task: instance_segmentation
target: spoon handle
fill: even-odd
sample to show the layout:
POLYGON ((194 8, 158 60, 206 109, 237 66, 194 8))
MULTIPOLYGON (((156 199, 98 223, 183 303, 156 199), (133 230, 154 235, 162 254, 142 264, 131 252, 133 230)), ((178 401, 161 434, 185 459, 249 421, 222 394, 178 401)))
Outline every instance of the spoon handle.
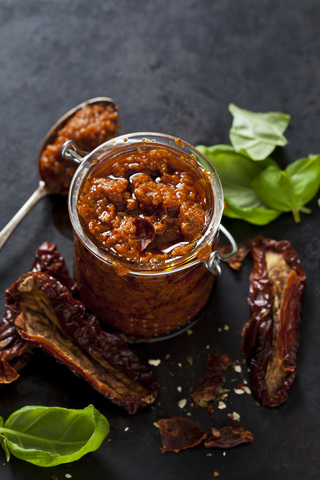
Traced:
POLYGON ((37 189, 25 203, 15 215, 3 229, 0 233, 0 251, 11 235, 20 223, 25 217, 40 200, 49 193, 45 186, 44 182, 40 180, 39 185, 37 189))

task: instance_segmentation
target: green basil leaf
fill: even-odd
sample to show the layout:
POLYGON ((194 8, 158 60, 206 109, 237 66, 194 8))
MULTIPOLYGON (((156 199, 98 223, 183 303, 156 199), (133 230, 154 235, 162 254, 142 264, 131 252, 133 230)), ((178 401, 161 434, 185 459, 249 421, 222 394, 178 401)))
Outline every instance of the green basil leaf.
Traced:
POLYGON ((264 205, 259 207, 239 207, 234 203, 230 200, 229 200, 224 212, 226 216, 243 220, 253 224, 261 226, 269 223, 276 219, 281 213, 280 211, 266 208, 264 205))
POLYGON ((225 206, 224 214, 229 217, 242 219, 258 225, 265 225, 281 214, 278 210, 268 209, 256 193, 251 186, 252 181, 262 170, 268 166, 276 165, 272 159, 267 159, 262 162, 254 162, 247 157, 235 152, 234 148, 228 145, 217 145, 208 147, 201 145, 196 148, 210 161, 217 172, 222 184, 224 194, 225 206))
MULTIPOLYGON (((5 452, 6 456, 6 460, 9 461, 10 459, 10 452, 7 447, 6 440, 5 436, 0 434, 0 444, 5 452)), ((3 427, 4 425, 4 421, 3 417, 0 417, 0 427, 3 427)))
POLYGON ((311 201, 318 191, 320 186, 320 155, 309 155, 308 157, 297 160, 289 165, 286 169, 290 177, 292 186, 294 193, 298 200, 299 205, 302 206, 311 201))
POLYGON ((290 182, 290 179, 287 172, 275 166, 270 166, 254 178, 252 182, 252 187, 266 205, 271 208, 275 208, 283 212, 291 211, 294 201, 293 194, 290 182))
POLYGON ((300 221, 300 212, 310 213, 310 211, 304 207, 315 195, 319 189, 320 183, 320 156, 316 155, 310 155, 309 157, 298 160, 289 165, 284 171, 279 168, 272 165, 255 177, 252 182, 252 187, 262 200, 268 207, 277 209, 286 212, 292 211, 296 223, 300 221))
POLYGON ((0 428, 0 434, 5 440, 6 449, 19 459, 25 460, 36 465, 48 467, 77 460, 87 453, 96 450, 101 444, 109 432, 109 422, 92 404, 81 410, 69 409, 57 407, 27 406, 20 409, 13 413, 0 428))
POLYGON ((276 146, 283 146, 287 144, 287 141, 283 134, 287 127, 290 121, 290 115, 285 114, 278 112, 257 113, 242 109, 233 104, 229 104, 229 110, 233 117, 233 122, 229 134, 230 140, 236 152, 240 153, 254 160, 260 161, 265 159, 272 153, 276 146))
POLYGON ((10 452, 7 445, 7 441, 4 435, 0 435, 0 444, 3 449, 5 453, 7 462, 10 460, 10 452))

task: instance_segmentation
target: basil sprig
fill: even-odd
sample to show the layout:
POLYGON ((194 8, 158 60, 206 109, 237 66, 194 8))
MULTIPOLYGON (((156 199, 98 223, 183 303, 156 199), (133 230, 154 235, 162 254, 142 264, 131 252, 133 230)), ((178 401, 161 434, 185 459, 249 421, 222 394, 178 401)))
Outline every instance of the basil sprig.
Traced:
POLYGON ((11 454, 18 458, 43 467, 49 467, 78 460, 87 453, 98 449, 109 432, 109 422, 92 404, 82 410, 70 409, 57 407, 27 406, 15 411, 6 421, 0 416, 0 442, 5 452, 8 462, 11 454))
POLYGON ((318 192, 320 185, 320 155, 309 155, 290 164, 285 170, 281 170, 277 163, 270 157, 276 146, 284 146, 287 142, 283 134, 290 120, 290 116, 278 112, 256 113, 241 109, 233 104, 229 104, 229 109, 233 116, 233 122, 230 132, 230 138, 232 145, 220 145, 208 146, 200 145, 196 148, 210 161, 217 171, 223 187, 225 202, 224 214, 232 218, 241 219, 256 225, 264 225, 274 220, 284 212, 291 211, 296 222, 300 222, 300 213, 310 213, 310 209, 305 206, 318 192))

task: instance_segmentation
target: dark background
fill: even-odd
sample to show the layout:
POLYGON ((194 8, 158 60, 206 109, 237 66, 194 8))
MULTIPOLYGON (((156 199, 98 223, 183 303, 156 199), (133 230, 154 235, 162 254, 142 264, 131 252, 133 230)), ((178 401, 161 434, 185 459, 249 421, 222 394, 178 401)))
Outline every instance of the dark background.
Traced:
MULTIPOLYGON (((178 136, 194 145, 202 144, 229 143, 228 134, 231 123, 228 104, 232 102, 243 108, 258 111, 281 111, 293 116, 286 134, 289 144, 279 158, 282 165, 320 151, 319 131, 320 127, 320 16, 318 0, 291 1, 187 0, 162 1, 122 0, 91 1, 79 0, 0 0, 0 136, 1 178, 0 229, 8 222, 37 186, 36 154, 48 129, 68 109, 89 98, 102 95, 112 97, 119 106, 122 134, 137 131, 157 131, 178 136)), ((54 473, 61 480, 69 473, 74 480, 100 479, 117 480, 210 480, 216 470, 221 479, 299 480, 320 479, 319 440, 319 364, 320 360, 319 283, 320 249, 319 230, 320 208, 315 198, 310 205, 313 213, 303 216, 300 224, 294 224, 291 214, 285 214, 268 226, 258 227, 225 218, 223 223, 239 241, 259 234, 292 242, 307 272, 297 377, 287 402, 279 408, 269 409, 257 406, 251 395, 236 395, 232 390, 241 380, 241 375, 232 371, 228 373, 225 386, 231 389, 226 402, 228 408, 209 414, 204 408, 194 412, 190 404, 190 393, 200 380, 207 352, 228 353, 234 361, 241 361, 240 332, 249 315, 247 300, 250 260, 238 274, 224 267, 207 308, 191 334, 154 344, 134 347, 144 362, 151 358, 162 359, 155 371, 162 386, 156 405, 132 417, 119 410, 60 365, 39 353, 23 371, 18 381, 0 390, 0 413, 5 419, 16 409, 29 404, 55 405, 80 409, 92 402, 109 420, 111 425, 110 440, 97 451, 72 464, 46 469, 12 458, 8 464, 0 452, 0 480, 50 480, 54 473), (160 437, 153 423, 159 418, 188 413, 207 430, 230 423, 227 414, 233 411, 240 413, 242 424, 255 435, 254 443, 225 451, 207 450, 200 446, 177 454, 160 452, 160 437), (187 406, 181 411, 177 403, 187 397, 187 406), (187 370, 187 357, 192 357, 194 364, 187 370)), ((0 288, 2 292, 31 266, 35 249, 44 241, 56 242, 71 271, 73 267, 73 246, 65 199, 53 196, 42 200, 16 231, 0 254, 0 288)))

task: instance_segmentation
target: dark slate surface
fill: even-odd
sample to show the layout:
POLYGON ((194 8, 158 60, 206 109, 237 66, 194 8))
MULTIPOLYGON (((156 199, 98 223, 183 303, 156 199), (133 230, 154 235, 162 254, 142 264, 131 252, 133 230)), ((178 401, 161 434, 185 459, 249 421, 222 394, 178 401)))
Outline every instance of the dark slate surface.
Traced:
MULTIPOLYGON (((316 0, 294 1, 179 0, 173 1, 112 0, 106 1, 64 0, 0 0, 0 126, 1 178, 0 228, 5 225, 37 186, 36 154, 48 129, 68 109, 88 98, 101 95, 111 96, 120 105, 121 133, 146 130, 174 134, 193 144, 227 143, 231 120, 227 107, 231 101, 244 108, 263 111, 276 110, 292 114, 292 120, 287 132, 290 142, 282 159, 283 164, 319 151, 320 108, 319 5, 316 0)), ((248 317, 247 296, 250 263, 238 275, 224 268, 207 309, 189 337, 185 335, 150 346, 141 345, 135 348, 144 361, 151 357, 163 360, 155 370, 162 385, 157 405, 131 417, 111 405, 79 379, 43 355, 36 355, 17 382, 0 390, 0 413, 5 418, 16 409, 28 404, 58 405, 78 409, 92 402, 111 422, 110 440, 97 451, 72 464, 47 469, 39 468, 13 458, 8 463, 0 452, 0 480, 44 480, 56 475, 61 480, 69 473, 72 479, 145 480, 210 480, 216 470, 221 479, 299 480, 320 478, 319 441, 319 365, 320 361, 319 284, 320 247, 319 232, 319 208, 315 199, 311 204, 312 213, 296 225, 288 213, 266 227, 255 227, 240 221, 225 219, 224 223, 238 240, 258 234, 292 241, 309 276, 304 298, 303 319, 298 365, 299 372, 286 405, 271 410, 257 406, 251 396, 229 393, 226 410, 216 409, 212 416, 203 409, 194 412, 190 406, 190 392, 198 383, 208 351, 227 353, 235 360, 240 360, 240 331, 248 317), (201 446, 178 454, 161 454, 159 434, 153 424, 160 417, 191 414, 206 429, 228 423, 227 412, 238 411, 242 423, 255 434, 255 443, 224 452, 204 450, 201 446), (187 407, 182 411, 177 407, 180 398, 188 398, 187 407), (184 368, 190 355, 193 359, 192 369, 184 368)), ((67 260, 69 268, 73 268, 73 247, 65 199, 49 197, 39 203, 0 253, 0 288, 2 292, 31 265, 35 249, 45 240, 55 242, 67 260)), ((225 385, 233 389, 240 377, 231 371, 225 385)))

